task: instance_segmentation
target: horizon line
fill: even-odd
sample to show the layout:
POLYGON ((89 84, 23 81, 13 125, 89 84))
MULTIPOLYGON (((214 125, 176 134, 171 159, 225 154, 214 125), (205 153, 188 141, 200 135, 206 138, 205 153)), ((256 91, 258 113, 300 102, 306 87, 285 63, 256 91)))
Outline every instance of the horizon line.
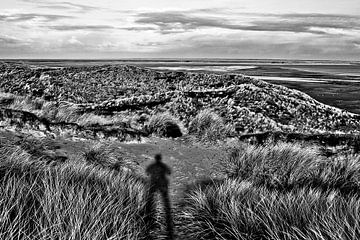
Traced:
POLYGON ((142 60, 273 60, 278 61, 282 60, 301 61, 327 61, 350 62, 348 61, 355 62, 360 62, 360 59, 356 60, 352 59, 312 59, 290 58, 232 58, 210 57, 188 57, 184 58, 180 57, 139 57, 133 58, 128 58, 0 58, 0 61, 57 61, 126 61, 131 60, 135 61, 142 60))

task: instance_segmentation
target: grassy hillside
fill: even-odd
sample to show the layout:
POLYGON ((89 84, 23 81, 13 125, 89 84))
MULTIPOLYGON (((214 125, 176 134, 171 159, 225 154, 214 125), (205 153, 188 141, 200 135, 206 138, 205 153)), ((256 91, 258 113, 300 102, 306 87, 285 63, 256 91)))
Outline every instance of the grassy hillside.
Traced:
POLYGON ((123 66, 119 65, 57 68, 37 68, 26 65, 11 63, 0 63, 0 91, 24 96, 37 97, 64 105, 64 101, 72 104, 70 107, 81 113, 92 113, 96 115, 109 115, 118 114, 131 118, 143 115, 150 116, 160 112, 169 112, 181 120, 186 127, 195 116, 202 110, 211 109, 227 122, 231 122, 238 133, 248 133, 270 131, 295 131, 311 133, 328 132, 359 132, 360 120, 359 116, 339 109, 322 104, 302 92, 271 84, 240 75, 221 75, 201 73, 161 72, 130 66, 123 66))

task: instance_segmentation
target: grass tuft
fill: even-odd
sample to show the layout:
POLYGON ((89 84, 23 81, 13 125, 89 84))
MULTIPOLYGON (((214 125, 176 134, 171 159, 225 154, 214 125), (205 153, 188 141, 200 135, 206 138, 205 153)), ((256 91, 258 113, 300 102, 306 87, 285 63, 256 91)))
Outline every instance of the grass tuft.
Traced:
POLYGON ((82 155, 85 161, 91 164, 118 171, 123 170, 128 170, 135 171, 136 167, 133 162, 125 158, 124 154, 123 154, 113 146, 103 143, 98 143, 83 151, 82 155))
POLYGON ((233 126, 230 124, 226 124, 222 118, 215 113, 208 109, 202 111, 197 115, 194 118, 189 124, 189 134, 193 134, 203 140, 214 141, 221 140, 231 135, 235 131, 233 126))
POLYGON ((162 137, 170 137, 174 138, 182 136, 182 133, 180 125, 180 121, 170 114, 171 113, 159 113, 152 116, 151 117, 147 126, 147 129, 150 134, 155 134, 162 137))

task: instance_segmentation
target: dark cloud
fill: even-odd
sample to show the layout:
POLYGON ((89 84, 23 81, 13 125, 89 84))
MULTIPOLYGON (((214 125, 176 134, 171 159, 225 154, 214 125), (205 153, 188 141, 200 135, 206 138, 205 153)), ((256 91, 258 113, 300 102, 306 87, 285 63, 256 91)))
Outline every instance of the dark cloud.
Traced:
POLYGON ((171 43, 161 42, 155 42, 149 41, 151 42, 139 43, 134 44, 141 47, 160 47, 169 46, 170 44, 171 43))
POLYGON ((271 41, 259 39, 245 39, 237 38, 227 39, 219 37, 205 36, 201 37, 193 37, 184 39, 180 42, 176 41, 172 42, 168 42, 167 48, 163 48, 160 51, 160 55, 168 57, 195 57, 199 56, 213 58, 211 57, 248 58, 284 58, 325 59, 340 59, 338 58, 349 59, 358 58, 360 51, 360 47, 346 40, 338 40, 328 39, 324 41, 316 43, 309 41, 283 42, 275 40, 271 41))
POLYGON ((99 8, 87 5, 75 4, 68 2, 57 2, 52 4, 46 5, 39 5, 39 7, 44 8, 66 10, 76 10, 80 11, 85 12, 91 11, 99 9, 99 8))
POLYGON ((263 20, 255 20, 251 21, 247 24, 236 24, 225 18, 198 16, 186 13, 176 12, 153 12, 151 13, 140 13, 137 17, 136 23, 154 25, 158 27, 161 33, 165 34, 177 32, 182 32, 189 31, 201 28, 205 28, 209 27, 235 30, 258 31, 267 31, 290 32, 301 33, 326 34, 326 32, 316 28, 356 29, 360 29, 360 17, 348 15, 316 14, 285 14, 281 15, 269 14, 265 14, 262 16, 263 20))
POLYGON ((136 23, 145 24, 150 24, 158 26, 162 33, 174 32, 179 32, 183 31, 196 29, 202 27, 219 27, 223 25, 219 20, 219 19, 207 17, 198 17, 176 12, 155 12, 151 13, 143 13, 139 14, 136 23))
POLYGON ((36 20, 37 19, 44 22, 51 22, 63 19, 74 18, 70 16, 60 15, 48 14, 28 13, 21 13, 19 14, 10 14, 8 15, 0 14, 0 21, 9 22, 20 22, 32 20, 36 20))
POLYGON ((57 25, 55 26, 47 26, 45 27, 52 30, 63 31, 69 31, 86 30, 90 30, 101 31, 110 29, 114 29, 114 27, 109 25, 57 25))
POLYGON ((20 42, 18 39, 10 37, 4 36, 0 36, 0 43, 7 44, 16 44, 20 42))
POLYGON ((66 1, 60 1, 62 2, 54 1, 52 2, 40 0, 21 0, 24 2, 33 3, 37 4, 37 7, 42 8, 54 9, 59 10, 74 10, 84 12, 86 12, 99 9, 99 8, 93 6, 81 4, 77 4, 66 1))
POLYGON ((153 27, 126 27, 122 28, 118 28, 122 30, 133 31, 146 31, 157 30, 157 28, 153 27))
POLYGON ((330 14, 312 13, 293 13, 291 14, 279 14, 281 15, 273 14, 269 14, 272 16, 280 16, 284 18, 305 18, 324 19, 346 19, 348 20, 350 19, 357 20, 355 19, 359 20, 360 18, 359 16, 342 14, 330 14))

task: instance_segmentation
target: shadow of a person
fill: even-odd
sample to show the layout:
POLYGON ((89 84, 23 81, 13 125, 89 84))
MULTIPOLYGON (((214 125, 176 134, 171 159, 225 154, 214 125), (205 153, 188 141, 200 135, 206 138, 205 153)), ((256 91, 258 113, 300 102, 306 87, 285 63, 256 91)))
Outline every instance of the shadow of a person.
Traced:
POLYGON ((150 178, 148 193, 147 200, 147 214, 148 218, 147 221, 149 224, 151 229, 153 229, 155 224, 155 202, 154 200, 156 192, 160 193, 163 201, 166 221, 167 239, 173 239, 173 226, 171 214, 170 197, 169 199, 168 186, 169 182, 166 176, 171 174, 171 170, 167 165, 162 162, 162 158, 160 154, 156 154, 155 157, 155 163, 150 164, 147 168, 146 171, 150 178))

